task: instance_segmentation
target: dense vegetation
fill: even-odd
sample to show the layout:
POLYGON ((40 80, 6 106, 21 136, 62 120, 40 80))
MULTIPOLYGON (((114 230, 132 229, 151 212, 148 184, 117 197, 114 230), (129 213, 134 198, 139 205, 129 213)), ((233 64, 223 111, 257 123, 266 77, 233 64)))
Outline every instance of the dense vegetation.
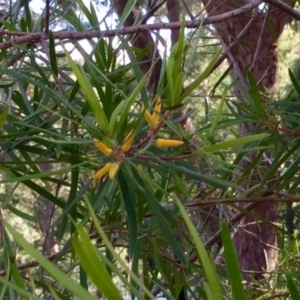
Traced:
MULTIPOLYGON (((230 52, 225 46, 230 42, 224 21, 212 27, 213 19, 200 19, 195 17, 199 10, 204 17, 203 3, 210 12, 210 4, 193 1, 180 1, 180 7, 170 6, 170 1, 111 1, 47 1, 40 11, 34 2, 17 0, 3 6, 0 47, 0 126, 1 214, 0 299, 122 299, 125 295, 142 299, 151 299, 160 296, 170 299, 298 299, 299 265, 299 192, 300 80, 298 52, 293 43, 298 35, 297 19, 286 20, 278 49, 279 82, 272 82, 272 87, 256 76, 256 66, 244 66, 240 61, 240 50, 230 52), (241 250, 253 252, 254 259, 246 269, 241 250), (164 30, 167 18, 173 25, 171 33, 164 30), (276 218, 267 217, 274 208, 276 218), (265 214, 260 213, 257 207, 263 207, 265 214), (178 14, 169 15, 175 7, 178 14), (148 44, 152 39, 156 45, 148 44)), ((273 12, 273 5, 266 5, 257 10, 266 20, 273 12)), ((247 49, 247 45, 237 38, 236 43, 247 49)), ((258 51, 258 61, 268 60, 258 51)), ((245 18, 246 12, 240 12, 240 17, 245 18)))

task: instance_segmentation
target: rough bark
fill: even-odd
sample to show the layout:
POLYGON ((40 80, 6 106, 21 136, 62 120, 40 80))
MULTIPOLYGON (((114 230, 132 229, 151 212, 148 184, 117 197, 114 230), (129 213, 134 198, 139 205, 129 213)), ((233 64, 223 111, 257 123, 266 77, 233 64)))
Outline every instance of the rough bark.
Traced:
MULTIPOLYGON (((228 57, 233 66, 232 77, 246 82, 245 77, 243 72, 250 69, 259 86, 262 91, 266 88, 272 92, 276 87, 276 78, 278 57, 276 52, 277 42, 282 32, 285 25, 289 20, 289 16, 285 13, 274 7, 268 6, 265 11, 256 10, 241 16, 235 17, 225 22, 220 23, 215 27, 218 36, 222 42, 223 45, 226 49, 243 31, 248 25, 248 30, 243 34, 241 39, 237 40, 236 46, 230 50, 228 57)), ((275 229, 264 222, 259 222, 252 217, 247 215, 243 219, 238 225, 234 238, 237 253, 242 270, 246 271, 243 273, 245 279, 252 275, 257 279, 262 279, 264 271, 269 271, 275 268, 277 260, 277 234, 275 229), (248 271, 257 271, 254 273, 246 272, 248 271)), ((238 0, 217 0, 211 1, 207 0, 203 0, 206 10, 209 15, 216 15, 221 14, 245 5, 248 1, 238 0)), ((278 204, 274 203, 264 203, 262 202, 253 209, 256 214, 271 222, 276 221, 278 204)), ((242 136, 246 135, 249 129, 242 124, 239 129, 239 134, 242 136)), ((240 166, 241 169, 245 169, 248 163, 245 159, 240 166)), ((294 6, 296 1, 293 0, 289 1, 282 1, 294 6)), ((236 89, 239 98, 242 94, 236 89)))

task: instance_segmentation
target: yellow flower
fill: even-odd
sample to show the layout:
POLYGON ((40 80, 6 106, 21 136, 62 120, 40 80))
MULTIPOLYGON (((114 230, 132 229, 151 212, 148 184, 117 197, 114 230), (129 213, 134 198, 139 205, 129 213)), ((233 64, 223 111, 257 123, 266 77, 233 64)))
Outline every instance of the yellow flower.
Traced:
POLYGON ((119 168, 119 164, 117 163, 112 163, 112 164, 109 171, 109 178, 112 179, 114 178, 119 168))
POLYGON ((165 139, 158 139, 155 141, 155 145, 160 148, 167 147, 176 147, 181 145, 185 143, 184 142, 179 140, 165 139))
POLYGON ((124 144, 123 143, 121 150, 122 148, 123 153, 124 152, 130 151, 128 150, 130 149, 135 136, 133 132, 130 132, 128 136, 126 138, 124 144))
POLYGON ((112 163, 108 163, 98 171, 92 176, 92 178, 97 179, 101 178, 102 177, 108 173, 109 173, 112 166, 112 163))
POLYGON ((113 179, 115 176, 119 168, 119 163, 115 163, 116 162, 112 163, 106 163, 104 167, 103 167, 92 176, 92 178, 97 179, 99 179, 104 176, 108 173, 110 179, 113 179))
POLYGON ((154 116, 152 116, 148 110, 144 110, 144 116, 147 122, 151 128, 152 128, 156 127, 157 123, 155 120, 154 116))
POLYGON ((152 116, 153 116, 154 123, 156 123, 157 124, 159 119, 159 115, 161 110, 161 98, 159 97, 157 97, 155 102, 154 111, 152 116))
POLYGON ((107 155, 107 156, 111 154, 112 150, 112 149, 107 147, 104 143, 99 141, 96 139, 94 139, 95 146, 105 155, 107 155))
POLYGON ((144 116, 146 120, 151 128, 155 128, 157 126, 159 118, 159 116, 161 109, 161 98, 159 97, 157 97, 155 101, 154 110, 154 111, 152 114, 147 110, 143 107, 144 112, 144 116))

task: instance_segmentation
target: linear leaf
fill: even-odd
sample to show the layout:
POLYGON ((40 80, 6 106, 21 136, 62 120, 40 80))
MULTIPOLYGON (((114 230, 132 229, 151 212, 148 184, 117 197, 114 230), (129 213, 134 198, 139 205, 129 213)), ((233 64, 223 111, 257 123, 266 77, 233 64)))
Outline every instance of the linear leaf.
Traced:
MULTIPOLYGON (((88 209, 96 228, 99 235, 102 238, 103 242, 106 246, 114 258, 120 265, 129 276, 133 279, 136 284, 145 294, 145 295, 151 299, 153 298, 153 296, 149 290, 147 289, 143 283, 136 274, 132 272, 125 262, 124 262, 120 256, 115 250, 113 246, 105 234, 99 223, 98 218, 97 218, 93 209, 89 202, 88 198, 86 196, 86 202, 88 209)), ((144 298, 140 298, 138 294, 134 294, 140 299, 144 298)))
POLYGON ((251 89, 251 93, 257 116, 258 118, 263 119, 263 114, 262 101, 260 95, 260 93, 255 80, 252 73, 250 72, 248 72, 248 76, 249 84, 251 89))
POLYGON ((198 255, 204 270, 206 280, 209 286, 210 292, 212 296, 212 299, 217 300, 222 300, 223 298, 221 289, 220 282, 217 275, 216 269, 210 258, 200 237, 196 229, 184 208, 182 204, 175 194, 173 194, 176 203, 188 228, 191 235, 195 244, 198 255))
POLYGON ((91 300, 96 300, 97 298, 91 294, 81 286, 69 276, 63 272, 58 268, 35 248, 34 246, 27 242, 25 238, 13 228, 10 224, 3 220, 4 225, 13 237, 18 244, 32 257, 54 278, 63 286, 65 287, 77 297, 80 299, 91 300))
POLYGON ((129 187, 126 181, 126 178, 121 168, 118 173, 118 178, 121 191, 127 214, 128 223, 129 231, 129 256, 133 258, 135 248, 136 248, 138 234, 137 227, 137 221, 135 203, 135 196, 129 188, 129 187))
POLYGON ((224 89, 221 99, 220 104, 219 103, 215 118, 214 119, 206 137, 206 139, 210 137, 214 131, 220 119, 222 114, 225 101, 227 92, 227 89, 224 89))
POLYGON ((222 142, 203 148, 203 151, 208 152, 213 152, 235 147, 248 143, 256 141, 261 140, 271 135, 264 133, 262 134, 256 134, 238 138, 222 142))
POLYGON ((181 96, 181 100, 185 98, 205 80, 214 66, 215 64, 215 63, 221 54, 222 53, 222 49, 218 50, 220 51, 217 51, 206 68, 202 73, 202 74, 197 77, 191 84, 187 86, 185 90, 181 96))
POLYGON ((123 300, 118 290, 114 284, 110 276, 102 262, 100 261, 99 256, 95 247, 91 242, 81 223, 76 225, 79 237, 73 235, 72 239, 72 243, 74 248, 83 267, 90 278, 97 287, 100 292, 104 294, 107 299, 123 300))
POLYGON ((241 300, 246 299, 245 291, 244 291, 240 269, 235 250, 234 245, 231 238, 230 231, 227 224, 224 220, 222 220, 221 229, 221 233, 222 241, 224 248, 224 256, 227 268, 229 274, 229 278, 232 286, 233 299, 237 300, 241 300))
POLYGON ((108 134, 109 132, 109 124, 103 109, 95 93, 90 81, 86 75, 82 67, 78 67, 72 59, 70 55, 63 45, 62 46, 63 48, 66 56, 70 65, 70 66, 75 74, 78 81, 84 93, 89 104, 95 115, 96 119, 97 122, 101 129, 102 130, 108 134))
POLYGON ((287 282, 287 286, 291 296, 292 300, 298 300, 300 299, 300 295, 298 291, 298 288, 291 276, 287 274, 286 276, 287 282))

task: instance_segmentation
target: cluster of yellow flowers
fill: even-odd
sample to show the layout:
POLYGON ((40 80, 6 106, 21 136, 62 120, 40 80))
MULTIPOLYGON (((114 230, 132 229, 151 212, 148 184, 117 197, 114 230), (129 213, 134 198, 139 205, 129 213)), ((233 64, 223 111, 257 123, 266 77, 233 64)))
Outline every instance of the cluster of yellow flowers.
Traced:
MULTIPOLYGON (((114 178, 118 170, 120 165, 124 159, 127 153, 130 149, 132 145, 135 135, 132 131, 127 137, 123 145, 121 146, 115 146, 114 149, 108 147, 102 142, 94 139, 95 145, 104 155, 109 156, 114 152, 115 162, 106 163, 104 167, 103 167, 91 177, 95 179, 98 179, 108 174, 109 178, 112 179, 114 178)), ((161 110, 161 98, 157 97, 155 102, 154 109, 152 114, 144 108, 144 116, 148 124, 152 130, 156 129, 159 123, 159 117, 161 110)), ((155 145, 160 148, 165 147, 176 147, 182 145, 184 141, 169 139, 163 139, 159 138, 154 141, 155 145)))

